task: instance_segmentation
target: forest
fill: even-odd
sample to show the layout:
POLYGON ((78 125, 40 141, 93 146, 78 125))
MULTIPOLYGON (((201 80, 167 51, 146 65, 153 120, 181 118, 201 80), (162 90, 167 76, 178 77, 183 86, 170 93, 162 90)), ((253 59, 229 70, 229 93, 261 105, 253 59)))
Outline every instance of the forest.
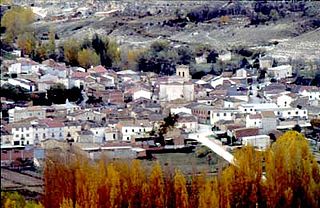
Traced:
MULTIPOLYGON (((103 158, 97 162, 90 161, 83 155, 77 153, 76 149, 72 149, 67 153, 52 153, 46 158, 44 195, 41 204, 28 205, 28 207, 64 208, 75 207, 140 207, 176 207, 180 208, 197 207, 203 208, 210 207, 220 207, 224 208, 231 207, 300 207, 311 208, 320 206, 320 168, 310 150, 307 140, 299 133, 295 131, 288 131, 282 136, 265 152, 256 151, 251 147, 245 147, 235 153, 235 166, 231 166, 219 171, 218 176, 209 176, 205 174, 186 176, 181 171, 169 166, 161 167, 158 162, 151 167, 143 167, 139 161, 116 161, 103 158)), ((15 201, 9 197, 2 197, 2 207, 15 207, 9 204, 15 201)))

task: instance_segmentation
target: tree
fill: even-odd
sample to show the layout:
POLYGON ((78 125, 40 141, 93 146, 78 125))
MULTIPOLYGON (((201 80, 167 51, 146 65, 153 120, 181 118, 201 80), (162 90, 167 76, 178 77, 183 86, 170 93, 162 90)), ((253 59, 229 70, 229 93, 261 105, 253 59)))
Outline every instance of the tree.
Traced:
POLYGON ((79 65, 85 68, 88 68, 92 66, 96 66, 100 64, 100 59, 99 57, 93 50, 89 49, 82 49, 82 50, 78 52, 78 61, 79 65))
POLYGON ((17 43, 20 49, 21 47, 23 54, 30 55, 34 54, 34 52, 36 49, 36 39, 33 34, 29 33, 24 33, 18 36, 17 43))
POLYGON ((186 180, 181 172, 182 171, 176 170, 175 173, 174 180, 174 184, 175 202, 175 207, 180 208, 187 208, 188 206, 188 193, 186 187, 186 180))
POLYGON ((47 90, 47 95, 48 99, 51 103, 60 104, 64 104, 66 100, 66 90, 64 85, 59 83, 60 84, 56 84, 49 88, 51 89, 47 90))
POLYGON ((55 40, 55 31, 53 27, 51 27, 49 31, 49 41, 47 47, 47 56, 50 57, 55 58, 55 47, 56 49, 55 40))
POLYGON ((28 8, 17 6, 13 6, 10 10, 6 11, 4 15, 1 20, 1 25, 6 28, 5 33, 5 41, 8 43, 12 43, 17 36, 26 32, 28 32, 29 28, 29 26, 34 20, 34 15, 31 9, 32 8, 28 8))
POLYGON ((292 130, 296 131, 300 133, 301 133, 302 129, 300 126, 301 125, 296 124, 293 128, 292 130))
POLYGON ((217 59, 219 55, 218 54, 215 50, 212 50, 209 54, 207 58, 207 63, 216 63, 217 59))
POLYGON ((113 40, 109 40, 107 43, 106 41, 107 55, 110 59, 111 61, 111 66, 113 66, 119 64, 120 60, 120 49, 117 43, 113 40))
POLYGON ((277 10, 276 9, 272 9, 270 12, 270 17, 273 22, 276 22, 279 18, 279 14, 277 10))
POLYGON ((64 50, 64 54, 65 60, 66 61, 70 64, 73 65, 77 65, 78 63, 78 53, 80 49, 80 46, 78 42, 74 39, 70 39, 65 42, 64 43, 64 47, 63 45, 64 50))
POLYGON ((164 207, 164 184, 163 173, 161 167, 159 163, 157 163, 153 166, 152 171, 150 177, 150 187, 150 192, 151 206, 154 207, 164 207))
POLYGON ((187 65, 193 62, 195 62, 195 57, 194 53, 190 48, 185 46, 182 46, 176 49, 177 51, 177 55, 178 53, 179 59, 178 64, 183 64, 187 65))

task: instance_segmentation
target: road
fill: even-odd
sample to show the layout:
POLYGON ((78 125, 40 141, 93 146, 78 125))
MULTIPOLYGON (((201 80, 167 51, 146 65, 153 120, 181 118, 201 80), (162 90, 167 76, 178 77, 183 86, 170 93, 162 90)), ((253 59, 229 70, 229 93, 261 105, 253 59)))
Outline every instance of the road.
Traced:
POLYGON ((234 164, 234 156, 229 152, 220 144, 214 139, 208 137, 213 134, 211 130, 211 126, 207 125, 199 125, 199 129, 197 133, 189 134, 189 138, 195 140, 211 149, 215 153, 223 158, 231 164, 234 164))

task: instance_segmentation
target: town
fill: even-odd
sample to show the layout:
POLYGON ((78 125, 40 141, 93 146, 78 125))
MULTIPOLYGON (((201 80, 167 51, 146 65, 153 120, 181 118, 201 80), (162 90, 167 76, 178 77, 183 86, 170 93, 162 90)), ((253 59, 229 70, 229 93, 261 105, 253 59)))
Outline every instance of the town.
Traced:
MULTIPOLYGON (((77 58, 73 58, 74 41, 57 39, 58 32, 47 31, 44 37, 36 37, 49 47, 53 42, 53 48, 50 55, 38 56, 36 49, 28 50, 28 37, 18 37, 18 43, 11 49, 2 48, 1 57, 1 169, 1 188, 14 190, 22 187, 21 177, 31 178, 36 185, 28 187, 31 191, 42 193, 42 185, 41 178, 47 152, 68 152, 79 151, 92 160, 99 160, 102 156, 117 160, 125 159, 156 160, 167 155, 182 155, 196 154, 203 162, 205 166, 212 166, 212 156, 220 158, 225 166, 234 162, 234 151, 245 146, 252 146, 259 151, 264 151, 288 130, 293 130, 301 133, 305 136, 318 163, 320 163, 320 79, 319 38, 313 42, 315 49, 314 56, 310 56, 303 61, 289 53, 279 56, 279 51, 268 50, 269 46, 274 47, 280 43, 274 41, 264 48, 250 46, 221 50, 214 50, 206 45, 195 49, 186 42, 163 40, 156 40, 141 51, 137 47, 128 51, 128 45, 122 40, 104 39, 103 35, 95 33, 83 42, 78 41, 77 58), (60 52, 57 43, 68 43, 61 46, 64 50, 60 52), (18 170, 20 175, 15 177, 11 174, 18 170), (60 60, 57 54, 62 53, 64 57, 60 60), (96 49, 105 44, 107 48, 96 49), (81 59, 83 51, 85 61, 81 59), (123 50, 128 54, 122 55, 123 50)), ((64 21, 62 15, 54 14, 40 17, 45 13, 33 6, 33 11, 42 25, 44 21, 64 21)), ((120 16, 128 8, 116 9, 110 6, 108 11, 96 11, 94 18, 120 16)), ((78 20, 90 16, 86 9, 78 13, 81 18, 70 15, 78 20)), ((222 18, 222 27, 237 23, 222 18)), ((218 164, 213 164, 214 168, 207 172, 214 174, 218 171, 218 164)), ((319 28, 307 34, 319 33, 319 28)))

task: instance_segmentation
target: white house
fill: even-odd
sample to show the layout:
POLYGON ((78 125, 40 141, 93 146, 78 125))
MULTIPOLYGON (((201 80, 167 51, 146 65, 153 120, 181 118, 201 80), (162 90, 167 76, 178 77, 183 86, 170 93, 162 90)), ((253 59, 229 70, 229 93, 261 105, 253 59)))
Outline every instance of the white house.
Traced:
POLYGON ((230 121, 235 120, 235 115, 238 111, 237 110, 223 109, 214 109, 210 111, 210 124, 214 125, 216 122, 221 121, 230 121))
POLYGON ((185 130, 187 132, 196 132, 198 129, 198 124, 197 117, 194 116, 189 114, 181 113, 177 115, 179 116, 175 126, 177 128, 181 128, 185 130))
POLYGON ((287 78, 288 77, 292 77, 292 66, 290 65, 282 65, 280 66, 268 68, 268 71, 267 71, 269 75, 273 76, 277 79, 287 78))
POLYGON ((176 83, 160 83, 160 87, 159 96, 160 101, 170 101, 174 100, 181 99, 188 101, 193 101, 195 96, 194 89, 194 84, 190 82, 186 82, 182 83, 174 82, 176 83))
POLYGON ((243 113, 256 114, 256 112, 267 111, 277 111, 279 107, 274 103, 246 103, 244 104, 240 104, 238 108, 242 114, 243 113))
POLYGON ((183 107, 178 107, 174 108, 171 108, 170 110, 171 114, 177 114, 181 113, 192 114, 192 112, 191 108, 183 107))
POLYGON ((277 96, 276 103, 279 107, 280 108, 286 108, 290 107, 290 105, 293 101, 294 100, 291 96, 284 94, 277 96))
POLYGON ((313 100, 320 100, 320 88, 315 86, 305 86, 301 87, 301 88, 299 92, 300 95, 308 97, 308 98, 310 101, 313 100))
POLYGON ((119 132, 117 128, 112 127, 108 127, 105 129, 105 133, 104 137, 106 141, 115 141, 119 140, 119 132))
POLYGON ((133 100, 138 100, 136 99, 142 98, 151 99, 152 93, 150 90, 144 89, 138 89, 134 91, 133 94, 133 100))
POLYGON ((236 73, 235 77, 238 78, 246 78, 247 76, 247 71, 246 70, 242 68, 242 69, 237 70, 236 73))
POLYGON ((16 63, 15 63, 9 66, 8 69, 9 74, 25 74, 38 73, 39 71, 40 65, 38 63, 31 61, 25 61, 17 60, 20 62, 16 63))
POLYGON ((152 131, 152 125, 148 122, 140 121, 137 121, 133 122, 122 122, 118 123, 117 128, 119 129, 120 133, 122 136, 122 140, 125 141, 131 141, 132 137, 132 136, 143 135, 151 131, 152 131))
POLYGON ((9 78, 8 81, 8 83, 14 86, 19 86, 29 91, 31 91, 31 92, 36 90, 36 85, 32 82, 28 80, 20 78, 9 78))
POLYGON ((218 60, 223 61, 223 62, 226 61, 230 61, 232 57, 232 55, 230 51, 227 52, 223 54, 221 54, 218 56, 218 60))
POLYGON ((246 116, 246 126, 247 128, 252 127, 262 128, 262 118, 261 114, 250 114, 246 116))
POLYGON ((270 146, 270 137, 267 135, 255 135, 257 136, 252 136, 242 137, 242 144, 245 145, 250 145, 258 149, 259 150, 264 150, 268 147, 270 146))
POLYGON ((307 109, 291 108, 282 108, 277 111, 276 112, 275 114, 279 117, 286 119, 295 118, 304 119, 308 119, 308 113, 307 109))
POLYGON ((39 121, 40 124, 43 124, 47 126, 47 136, 49 139, 64 140, 64 123, 60 121, 52 119, 44 119, 39 121))
POLYGON ((9 118, 9 123, 17 122, 28 118, 35 117, 39 119, 44 119, 46 116, 46 110, 44 107, 38 106, 33 106, 24 108, 20 107, 16 107, 8 110, 9 118))
POLYGON ((21 146, 28 145, 32 145, 34 144, 34 140, 33 129, 31 124, 14 124, 12 128, 11 129, 11 133, 13 136, 12 142, 13 144, 11 145, 23 145, 21 146))
POLYGON ((94 142, 97 143, 102 143, 105 137, 105 131, 106 127, 102 126, 94 126, 96 127, 91 127, 89 130, 93 133, 94 137, 94 142))

